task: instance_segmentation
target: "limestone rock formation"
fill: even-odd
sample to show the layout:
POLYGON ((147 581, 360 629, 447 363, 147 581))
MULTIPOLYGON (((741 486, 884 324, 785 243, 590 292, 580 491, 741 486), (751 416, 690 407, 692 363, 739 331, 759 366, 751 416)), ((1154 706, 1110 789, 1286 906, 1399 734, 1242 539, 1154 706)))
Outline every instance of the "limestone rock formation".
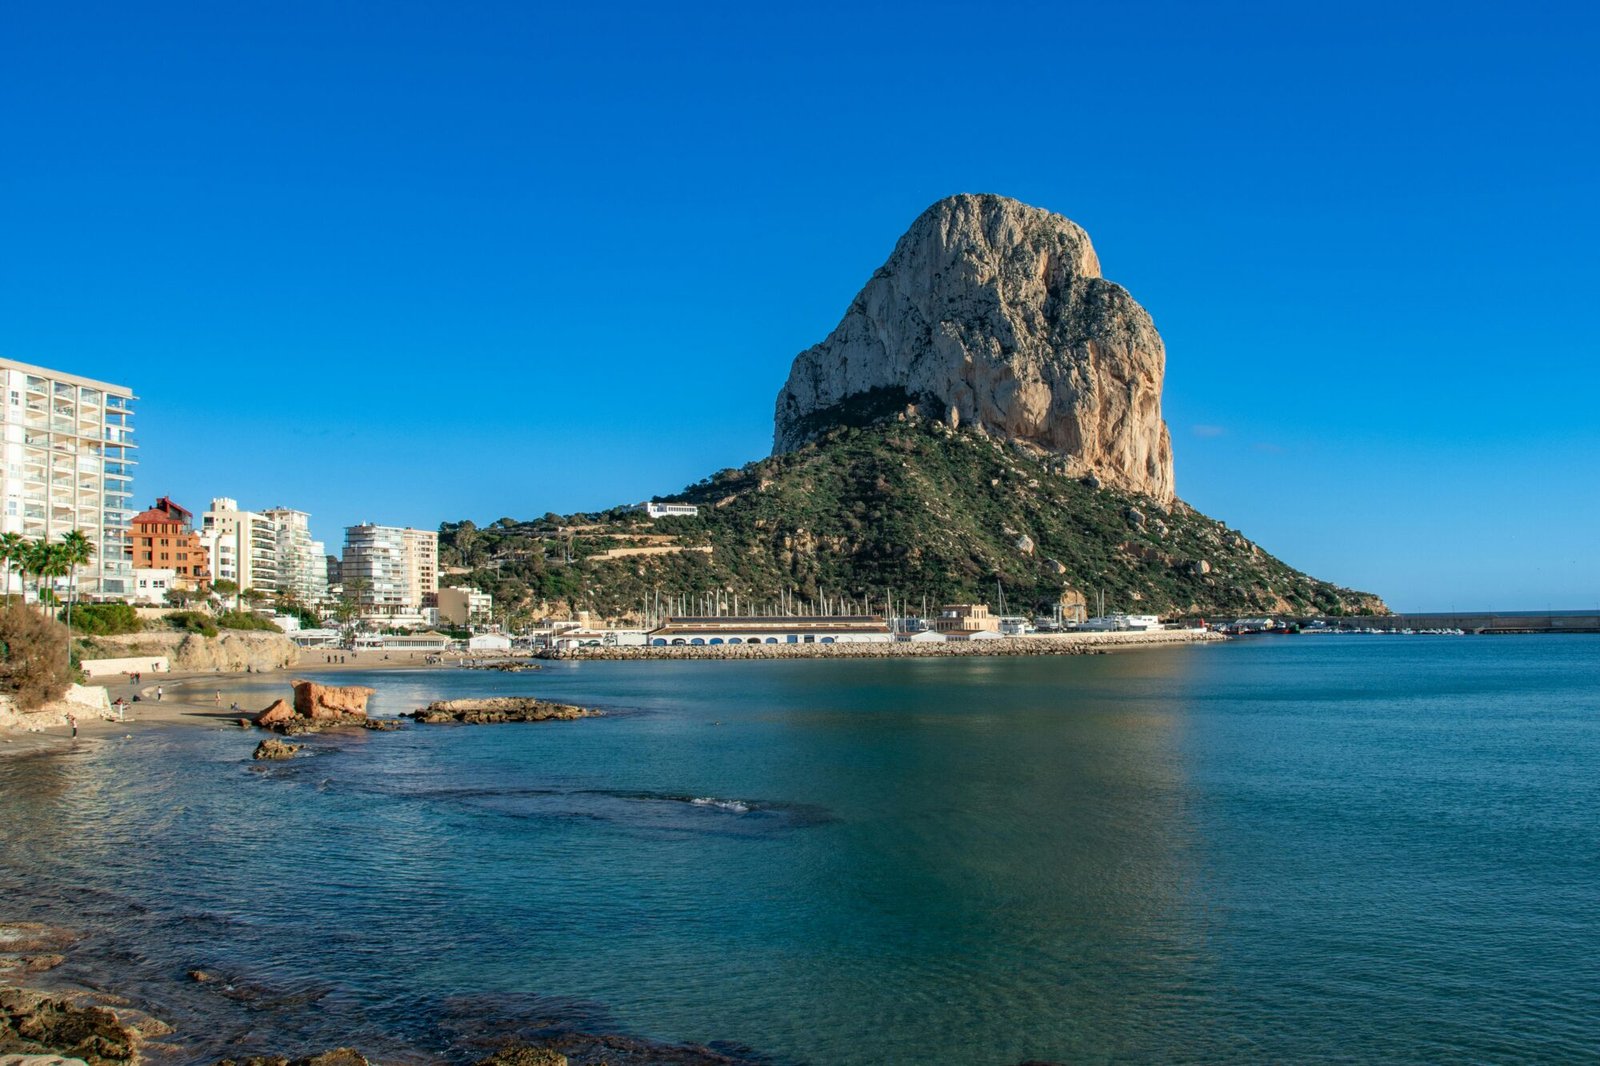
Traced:
POLYGON ((280 698, 250 719, 253 724, 268 728, 294 719, 296 714, 294 709, 287 700, 280 698))
POLYGON ((1168 504, 1174 499, 1171 443, 1160 409, 1165 349, 1148 313, 1121 287, 1101 277, 1099 262, 1086 232, 1064 217, 999 196, 963 194, 939 201, 921 215, 859 294, 828 339, 798 355, 776 403, 774 451, 792 451, 836 422, 886 414, 910 404, 953 425, 977 424, 990 432, 1061 455, 1069 471, 1168 504))
POLYGON ((330 686, 307 680, 295 680, 293 684, 294 692, 294 710, 298 716, 309 719, 341 719, 347 717, 365 717, 367 700, 376 692, 372 688, 361 686, 330 686))

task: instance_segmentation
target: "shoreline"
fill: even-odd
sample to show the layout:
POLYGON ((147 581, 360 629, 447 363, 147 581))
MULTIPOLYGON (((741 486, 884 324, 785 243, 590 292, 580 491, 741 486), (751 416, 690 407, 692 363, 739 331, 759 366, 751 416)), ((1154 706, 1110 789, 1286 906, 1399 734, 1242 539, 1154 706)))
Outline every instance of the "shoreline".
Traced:
POLYGON ((809 644, 762 644, 599 647, 584 647, 539 653, 536 658, 558 661, 618 661, 660 659, 695 660, 825 659, 832 658, 931 658, 981 656, 1004 658, 1082 655, 1185 645, 1225 642, 1231 638, 1205 630, 1166 630, 1150 632, 1110 632, 1054 634, 958 641, 809 644))
POLYGON ((1230 638, 1198 629, 1139 633, 1116 632, 1039 635, 988 640, 927 643, 736 645, 659 647, 590 647, 527 656, 461 657, 430 663, 422 652, 304 652, 292 668, 259 672, 184 671, 146 675, 137 686, 123 678, 91 684, 106 689, 108 700, 128 699, 123 719, 79 716, 77 739, 64 724, 46 725, 36 729, 0 731, 0 757, 67 750, 78 740, 99 741, 132 734, 129 727, 152 724, 229 724, 263 709, 253 702, 232 710, 231 692, 241 683, 279 680, 285 688, 296 677, 378 670, 452 670, 491 662, 689 660, 721 661, 928 658, 983 656, 1002 658, 1096 654, 1222 642, 1230 638), (315 662, 336 653, 344 662, 315 662), (154 698, 159 686, 163 698, 154 698))

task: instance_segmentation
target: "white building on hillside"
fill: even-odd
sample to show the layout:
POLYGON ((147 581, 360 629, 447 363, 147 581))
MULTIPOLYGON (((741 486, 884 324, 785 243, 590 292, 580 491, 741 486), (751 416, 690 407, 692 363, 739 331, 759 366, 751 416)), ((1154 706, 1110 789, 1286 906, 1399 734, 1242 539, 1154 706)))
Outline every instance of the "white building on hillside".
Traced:
MULTIPOLYGON (((4 462, 0 464, 4 502, 0 514, 0 529, 33 540, 57 541, 68 532, 80 529, 95 547, 93 559, 78 572, 79 594, 92 598, 121 598, 133 593, 130 537, 133 458, 132 393, 129 388, 0 358, 0 432, 3 436, 4 462)), ((21 588, 9 572, 2 578, 8 592, 21 588)))
POLYGON ((630 506, 626 510, 633 511, 643 511, 652 519, 677 516, 693 517, 698 515, 698 505, 675 503, 649 502, 630 506))

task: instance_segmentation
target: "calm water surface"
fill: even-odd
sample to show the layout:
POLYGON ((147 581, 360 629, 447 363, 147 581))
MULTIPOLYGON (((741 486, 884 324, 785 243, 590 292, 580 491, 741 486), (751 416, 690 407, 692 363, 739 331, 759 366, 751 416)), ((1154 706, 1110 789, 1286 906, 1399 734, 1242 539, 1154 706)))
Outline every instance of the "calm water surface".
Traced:
MULTIPOLYGON (((374 713, 397 713, 446 696, 524 692, 608 708, 609 718, 528 726, 411 728, 401 733, 312 738, 299 759, 262 768, 248 760, 257 738, 234 727, 131 726, 128 739, 81 743, 73 753, 0 760, 2 915, 73 923, 92 932, 64 976, 130 992, 176 1022, 196 1056, 354 1044, 391 1060, 470 1056, 473 1036, 555 1024, 741 1047, 771 1063, 1274 1062, 1594 1061, 1600 1025, 1600 637, 1266 638, 1211 647, 1061 659, 553 664, 540 673, 416 672, 341 676, 377 687, 374 713), (186 983, 196 966, 228 975, 230 986, 186 983)), ((252 706, 278 694, 258 687, 239 694, 252 706)))

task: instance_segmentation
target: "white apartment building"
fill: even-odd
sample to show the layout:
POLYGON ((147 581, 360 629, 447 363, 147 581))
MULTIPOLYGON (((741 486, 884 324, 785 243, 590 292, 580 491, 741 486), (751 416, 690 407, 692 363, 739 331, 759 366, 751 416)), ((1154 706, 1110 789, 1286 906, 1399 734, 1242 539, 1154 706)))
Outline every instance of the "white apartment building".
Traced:
POLYGON ((277 534, 272 522, 263 514, 240 510, 236 499, 221 497, 212 499, 210 508, 202 516, 201 540, 210 554, 212 580, 234 581, 241 590, 253 588, 265 591, 276 591, 278 583, 277 534))
POLYGON ((285 591, 308 605, 326 601, 328 593, 325 545, 311 536, 308 513, 285 507, 270 508, 260 512, 242 511, 234 498, 213 498, 210 509, 202 515, 202 541, 210 553, 213 580, 224 579, 237 582, 241 590, 253 588, 265 592, 285 591))
MULTIPOLYGON (((130 535, 133 456, 132 393, 129 388, 0 358, 0 428, 3 432, 3 511, 0 515, 0 531, 17 533, 32 540, 57 540, 72 529, 81 529, 96 547, 92 561, 78 573, 80 594, 92 598, 121 598, 133 592, 130 535)), ((9 591, 18 587, 9 573, 3 579, 9 591)))
POLYGON ((325 547, 322 541, 313 540, 309 527, 309 513, 282 507, 266 509, 262 514, 273 527, 277 570, 277 589, 293 594, 301 603, 316 604, 326 600, 328 593, 325 547))
POLYGON ((347 595, 355 595, 367 617, 415 616, 420 619, 425 600, 437 592, 437 532, 369 524, 347 527, 341 569, 342 583, 347 595))

